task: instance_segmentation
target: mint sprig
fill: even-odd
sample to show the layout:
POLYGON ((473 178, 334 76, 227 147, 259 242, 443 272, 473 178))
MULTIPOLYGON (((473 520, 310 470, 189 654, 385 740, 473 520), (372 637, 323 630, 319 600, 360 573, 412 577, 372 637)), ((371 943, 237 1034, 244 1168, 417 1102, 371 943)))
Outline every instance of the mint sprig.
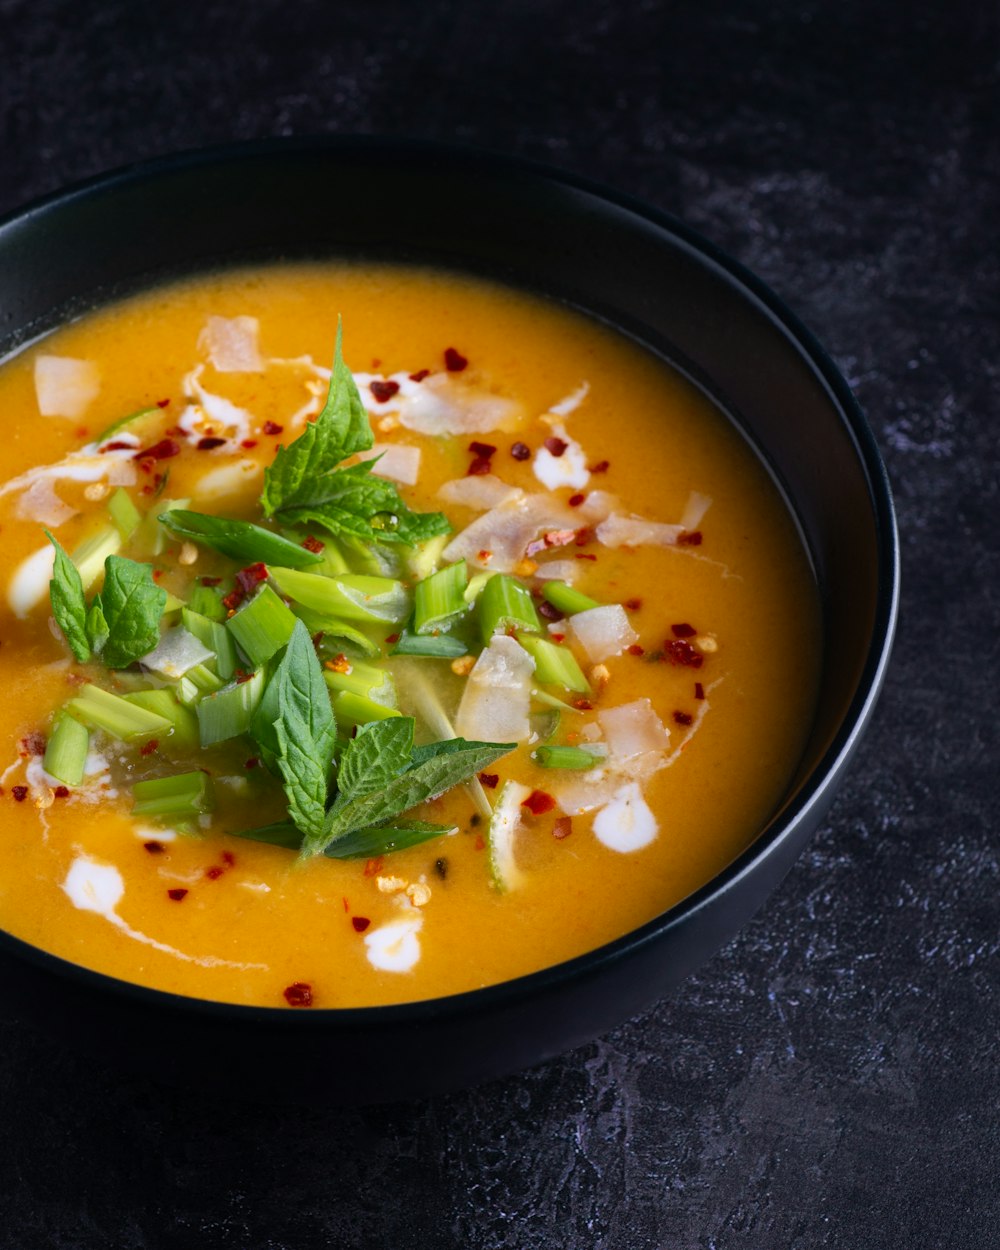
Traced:
POLYGON ((53 576, 50 582, 50 599, 54 617, 77 661, 84 663, 91 658, 91 647, 87 629, 87 604, 81 577, 77 568, 60 544, 49 531, 44 531, 55 551, 53 576))

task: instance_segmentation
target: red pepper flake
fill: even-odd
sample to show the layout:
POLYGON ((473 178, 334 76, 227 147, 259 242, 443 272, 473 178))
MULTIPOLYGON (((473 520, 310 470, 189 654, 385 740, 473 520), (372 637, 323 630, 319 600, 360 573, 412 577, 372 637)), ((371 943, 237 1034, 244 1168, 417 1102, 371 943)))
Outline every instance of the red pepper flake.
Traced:
POLYGON ((562 840, 569 836, 572 832, 572 822, 570 817, 564 816, 556 819, 553 826, 552 833, 557 840, 562 840))
POLYGON ((552 622, 563 619, 564 614, 557 608, 546 600, 542 600, 537 606, 538 614, 545 619, 552 622))
POLYGON ((520 441, 515 441, 510 448, 510 453, 513 458, 518 461, 524 461, 531 457, 531 450, 526 444, 520 441))
POLYGON ((233 613, 238 608, 245 598, 245 592, 242 587, 237 586, 230 592, 222 598, 223 605, 229 613, 233 613))
POLYGON ((468 359, 461 354, 458 350, 453 347, 448 347, 444 353, 444 360, 447 371, 452 372, 461 372, 468 366, 468 359))
POLYGON ((382 870, 384 863, 384 856, 377 857, 366 859, 363 872, 365 877, 373 877, 378 875, 382 870))
POLYGON ((592 701, 582 697, 577 697, 572 700, 572 704, 577 710, 584 711, 592 710, 594 705, 592 701))
POLYGON ((489 458, 493 456, 497 450, 496 446, 477 441, 471 441, 467 448, 475 455, 480 457, 489 458))
POLYGON ((28 794, 28 787, 25 785, 14 785, 11 790, 13 798, 18 802, 23 802, 26 798, 28 794))
POLYGON ((244 768, 248 770, 252 770, 260 766, 260 761, 259 757, 249 757, 244 764, 244 768))
POLYGON ((164 845, 160 842, 156 840, 150 840, 143 843, 143 846, 146 851, 151 854, 159 854, 164 853, 165 849, 164 845))
POLYGON ((570 496, 568 500, 569 507, 579 507, 585 500, 587 496, 583 493, 577 493, 570 496))
POLYGON ((478 851, 484 850, 486 845, 484 838, 481 834, 477 834, 474 844, 474 849, 478 851))
POLYGON ((525 554, 529 558, 543 551, 568 545, 576 540, 578 531, 570 529, 547 531, 541 538, 528 544, 525 550, 525 554))
POLYGON ((705 695, 704 688, 702 682, 696 682, 694 686, 694 697, 698 700, 705 700, 705 695))
POLYGON ((70 793, 69 788, 65 785, 58 785, 53 792, 55 798, 63 799, 68 797, 70 793))
POLYGON ((236 580, 246 594, 251 593, 259 583, 265 581, 268 575, 266 565, 262 562, 257 562, 240 570, 236 575, 236 580))
POLYGON ((200 451, 209 451, 226 444, 227 440, 221 437, 211 437, 207 436, 199 439, 196 445, 196 449, 200 451))
POLYGON ((152 738, 140 747, 140 755, 144 757, 148 756, 157 750, 159 745, 158 739, 152 738))
POLYGON ((172 888, 167 891, 168 897, 173 901, 179 902, 183 900, 189 892, 187 888, 172 888))
POLYGON ((554 458, 560 458, 564 454, 568 447, 568 442, 555 436, 549 436, 544 441, 544 446, 554 458))
POLYGON ((248 450, 255 448, 258 444, 258 440, 248 438, 241 441, 241 447, 248 450))
POLYGON ((122 440, 114 440, 114 441, 104 444, 99 448, 100 454, 115 450, 122 450, 127 449, 132 450, 132 444, 122 440))
POLYGON ((631 611, 639 611, 642 607, 642 599, 638 598, 630 598, 624 602, 624 607, 631 611))
POLYGON ((704 658, 688 641, 681 639, 674 639, 665 641, 664 648, 664 660, 675 666, 686 666, 699 669, 703 664, 704 658))
POLYGON ((535 789, 529 795, 522 803, 521 807, 526 807, 534 815, 541 815, 555 808, 555 799, 547 792, 535 789))
POLYGON ((179 444, 173 439, 165 438, 150 447, 136 452, 133 458, 137 460, 150 459, 155 461, 170 458, 178 455, 181 450, 179 444))
POLYGON ((216 880, 222 876, 225 870, 224 868, 217 865, 211 865, 205 872, 205 877, 210 880, 216 880))
POLYGON ((20 741, 20 754, 22 757, 29 756, 39 756, 44 754, 46 749, 46 739, 39 733, 35 732, 25 736, 20 741))
POLYGON ((551 635, 552 640, 556 642, 560 643, 564 641, 566 637, 565 633, 557 632, 553 632, 551 635))
POLYGON ((495 789, 499 781, 499 774, 490 774, 482 771, 479 775, 479 781, 486 787, 490 789, 495 789))
POLYGON ((699 530, 698 531, 682 532, 677 539, 678 544, 683 545, 698 546, 702 544, 702 534, 699 530))
POLYGON ((301 982, 295 982, 284 989, 284 996, 289 1006, 299 1008, 311 1007, 313 1003, 312 988, 309 983, 301 982))
POLYGON ((350 909, 350 905, 348 900, 346 896, 342 896, 342 901, 343 909, 345 913, 349 913, 350 909))
POLYGON ((262 429, 263 433, 269 436, 276 436, 281 434, 284 430, 283 426, 271 420, 266 420, 263 424, 262 429))
POLYGON ((391 398, 397 394, 400 388, 398 382, 391 380, 375 380, 370 383, 369 388, 376 401, 380 403, 388 402, 391 398))
POLYGON ((249 672, 240 666, 234 669, 234 678, 237 684, 244 684, 252 679, 253 673, 249 672))
POLYGON ((491 461, 485 458, 477 457, 471 461, 466 472, 466 476, 481 476, 491 473, 491 461))
POLYGON ((325 544, 320 540, 310 534, 302 541, 301 546, 305 549, 315 554, 322 552, 325 548, 325 544))
POLYGON ((598 462, 588 467, 588 471, 592 474, 602 474, 607 472, 610 462, 606 459, 598 462))
POLYGON ((161 409, 165 408, 169 406, 171 402, 170 398, 164 398, 156 401, 156 406, 161 409))
POLYGON ((200 580, 202 586, 207 587, 215 587, 221 584, 222 578, 218 577, 203 576, 200 580))
POLYGON ((371 922, 369 918, 358 916, 354 916, 351 920, 352 926, 357 933, 362 933, 370 926, 371 922))
POLYGON ((423 381, 428 375, 429 377, 430 370, 425 368, 409 375, 410 380, 418 383, 423 381))
POLYGON ((582 527, 576 531, 576 545, 581 546, 585 546, 592 542, 596 536, 593 527, 582 527))
POLYGON ((689 713, 679 710, 675 710, 672 715, 675 723, 682 726, 688 726, 692 724, 693 718, 689 713))
POLYGON ((154 569, 152 573, 153 580, 157 582, 161 580, 164 575, 164 570, 160 569, 154 569))
POLYGON ((352 670, 352 665, 344 653, 338 653, 335 657, 324 662, 324 667, 333 672, 341 674, 349 674, 352 670))
POLYGON ((644 648, 638 644, 631 644, 626 649, 627 653, 634 656, 640 656, 644 655, 644 648))
POLYGON ((491 550, 481 549, 477 554, 480 562, 485 564, 491 560, 493 554, 491 550))
POLYGON ((387 635, 385 641, 387 644, 394 645, 399 641, 400 635, 398 632, 393 634, 387 635))
POLYGON ((689 638, 695 635, 697 632, 694 627, 687 623, 678 623, 671 626, 672 633, 678 638, 689 638))
POLYGON ((586 553, 577 553, 574 558, 581 560, 586 560, 596 562, 597 558, 596 554, 586 553))
POLYGON ((231 867, 235 866, 235 855, 230 851, 226 850, 222 852, 221 858, 227 867, 231 867))

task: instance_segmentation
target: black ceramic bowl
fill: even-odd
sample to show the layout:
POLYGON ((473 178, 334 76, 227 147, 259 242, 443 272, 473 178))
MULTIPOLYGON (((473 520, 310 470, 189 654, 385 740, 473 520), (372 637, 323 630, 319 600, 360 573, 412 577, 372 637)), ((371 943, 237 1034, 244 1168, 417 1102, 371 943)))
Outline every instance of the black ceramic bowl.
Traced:
POLYGON ((353 141, 278 141, 183 156, 116 173, 31 206, 0 224, 0 345, 4 350, 85 307, 173 276, 256 258, 345 255, 439 262, 541 292, 603 318, 667 357, 713 395, 767 462, 798 519, 821 587, 825 634, 822 686, 814 725, 795 778, 777 812, 745 853, 694 895, 618 941, 561 965, 493 987, 437 1000, 390 1007, 301 1011, 243 1007, 184 998, 127 984, 69 964, 0 932, 0 1000, 4 1009, 30 1015, 58 1034, 169 1081, 193 1083, 224 1064, 227 1090, 282 1097, 329 1097, 342 1102, 386 1100, 466 1085, 539 1062, 596 1036, 664 995, 738 930, 773 890, 820 822, 872 712, 887 663, 897 606, 898 556, 890 492, 873 437, 840 374, 812 337, 763 284, 673 218, 569 176, 489 155, 365 138, 353 141))

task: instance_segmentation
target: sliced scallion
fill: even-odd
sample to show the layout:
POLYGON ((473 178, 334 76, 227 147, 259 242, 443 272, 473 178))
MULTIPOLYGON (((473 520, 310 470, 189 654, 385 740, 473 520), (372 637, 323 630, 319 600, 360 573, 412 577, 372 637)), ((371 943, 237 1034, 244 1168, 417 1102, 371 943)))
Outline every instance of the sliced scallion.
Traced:
POLYGON ((376 702, 371 698, 344 690, 334 696, 333 705, 338 725, 344 728, 400 716, 399 710, 376 702))
POLYGON ((214 622, 223 622, 227 615, 226 609, 222 601, 222 595, 218 589, 198 583, 192 588, 187 605, 192 611, 214 622))
POLYGON ((560 611, 568 615, 602 606, 599 602, 582 593, 564 582, 556 580, 550 580, 543 583, 542 595, 549 603, 560 611))
POLYGON ((231 679, 236 667, 237 658, 232 636, 222 622, 212 620, 185 606, 181 615, 184 628, 215 654, 215 659, 210 665, 224 682, 231 679))
POLYGON ((463 596, 467 585, 467 572, 464 560, 446 567, 417 583, 414 592, 414 632, 419 635, 428 634, 447 627, 454 619, 468 608, 463 596))
POLYGON ((410 600, 406 587, 400 582, 389 578, 356 574, 347 574, 329 577, 283 568, 270 568, 269 573, 281 592, 310 611, 351 622, 400 624, 409 616, 410 600))
POLYGON ((541 625, 529 590, 512 576, 505 574, 494 574, 487 582, 478 600, 479 621, 484 644, 488 645, 495 632, 505 632, 510 629, 533 631, 539 631, 541 625))
POLYGON ((124 697, 116 695, 92 684, 83 686, 78 697, 71 700, 67 706, 71 714, 92 728, 99 729, 122 741, 132 742, 166 733, 172 727, 169 719, 145 708, 136 705, 124 697))
POLYGON ((538 636, 518 634, 518 642, 535 660, 535 679, 541 683, 559 685, 573 692, 583 694, 590 692, 590 686, 574 655, 568 648, 538 636))
POLYGON ((460 638, 447 634, 430 634, 422 636, 405 629, 400 635, 390 651, 390 655, 404 655, 451 659, 461 657, 469 652, 469 645, 460 638))
POLYGON ((142 515, 129 495, 123 488, 118 488, 108 501, 107 509, 112 521, 117 528, 123 542, 127 542, 138 528, 142 520, 142 515))
POLYGON ((88 590, 103 572, 107 556, 118 554, 122 545, 122 537, 117 528, 113 526, 107 526, 83 542, 72 552, 71 559, 79 571, 84 590, 88 590))
POLYGON ((86 727, 64 711, 57 717, 43 757, 43 768, 47 773, 68 785, 79 785, 83 778, 89 747, 89 733, 86 727))
POLYGON ((138 782, 132 787, 134 815, 173 820, 189 819, 214 810, 214 797, 211 780, 205 772, 197 771, 138 782))
POLYGON ((221 678, 205 665, 201 664, 188 671, 176 684, 174 688, 178 699, 184 706, 192 706, 196 704, 205 696, 221 689, 225 683, 221 678))
POLYGON ((163 717, 170 722, 171 727, 166 740, 185 750, 193 750, 199 746, 199 733, 197 720, 193 712, 179 703, 171 689, 163 689, 139 691, 122 696, 127 702, 163 717))
POLYGON ((264 584, 251 601, 241 606, 225 624, 241 649, 255 667, 267 661, 288 643, 295 626, 295 616, 269 585, 264 584))
POLYGON ((547 768, 582 770, 596 767, 600 762, 593 753, 579 747, 568 745, 539 745, 534 752, 534 758, 540 766, 547 768))
POLYGON ((200 740, 202 748, 237 737, 248 732, 255 712, 263 694, 265 682, 265 672, 261 668, 248 680, 235 683, 202 698, 197 705, 200 740))
POLYGON ((385 669, 358 661, 351 661, 349 671, 341 671, 324 666, 323 675, 328 687, 335 692, 348 691, 365 697, 386 707, 397 707, 397 702, 395 686, 391 676, 385 669))

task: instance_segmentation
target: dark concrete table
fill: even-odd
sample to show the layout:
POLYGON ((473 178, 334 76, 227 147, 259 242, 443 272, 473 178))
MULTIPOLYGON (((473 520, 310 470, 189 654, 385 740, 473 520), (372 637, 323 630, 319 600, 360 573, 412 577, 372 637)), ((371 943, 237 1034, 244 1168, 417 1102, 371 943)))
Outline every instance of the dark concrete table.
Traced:
POLYGON ((682 216, 771 282, 825 341, 856 388, 881 440, 898 497, 906 575, 901 630, 887 690, 862 757, 821 833, 759 917, 670 1001, 560 1062, 479 1090, 420 1104, 346 1113, 252 1108, 228 1099, 225 1056, 217 1056, 218 1097, 182 1095, 106 1072, 24 1028, 0 1024, 0 1244, 7 1249, 376 1247, 645 1250, 1000 1246, 998 1167, 998 887, 996 780, 998 289, 998 24, 995 4, 876 4, 863 0, 681 5, 590 0, 329 4, 313 0, 158 5, 0 0, 0 212, 81 176, 174 148, 277 133, 372 131, 462 140, 548 160, 616 185, 682 216))

